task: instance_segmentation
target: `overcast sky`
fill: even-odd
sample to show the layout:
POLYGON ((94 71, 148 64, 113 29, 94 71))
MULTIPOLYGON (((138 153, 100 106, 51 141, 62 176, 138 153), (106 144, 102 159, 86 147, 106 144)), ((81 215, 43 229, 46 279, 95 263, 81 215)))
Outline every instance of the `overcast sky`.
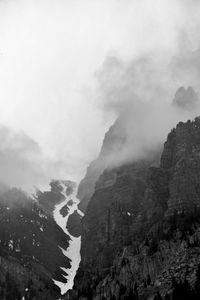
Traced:
MULTIPOLYGON (((105 98, 102 104, 98 92, 98 73, 108 56, 115 56, 127 63, 147 54, 156 56, 169 61, 180 49, 187 39, 191 49, 195 49, 199 46, 198 32, 199 24, 198 20, 199 12, 198 1, 190 0, 21 0, 0 0, 0 122, 4 136, 6 131, 6 147, 0 146, 0 151, 6 157, 5 161, 10 161, 10 157, 7 153, 13 153, 12 158, 23 162, 20 174, 12 169, 15 163, 8 163, 8 171, 5 181, 9 181, 9 171, 13 174, 11 184, 26 185, 30 181, 30 185, 39 184, 39 179, 45 182, 52 178, 69 178, 78 180, 82 177, 89 162, 97 156, 105 132, 115 118, 115 112, 105 109, 105 98)), ((4 180, 4 175, 0 173, 0 179, 4 180)), ((6 163, 3 174, 6 169, 6 163)))

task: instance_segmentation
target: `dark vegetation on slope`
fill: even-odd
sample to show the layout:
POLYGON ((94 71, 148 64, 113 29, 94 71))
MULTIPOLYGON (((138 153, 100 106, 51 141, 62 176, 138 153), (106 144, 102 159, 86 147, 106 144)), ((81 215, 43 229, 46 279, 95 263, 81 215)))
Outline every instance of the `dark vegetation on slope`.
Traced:
POLYGON ((53 284, 52 278, 65 282, 65 280, 62 276, 62 270, 58 267, 63 266, 69 266, 69 262, 58 247, 66 248, 68 244, 68 238, 56 224, 51 214, 48 214, 37 201, 30 198, 21 190, 14 188, 10 189, 5 187, 0 190, 0 296, 0 300, 9 299, 22 299, 22 295, 27 297, 24 299, 50 299, 54 300, 59 296, 60 292, 58 288, 53 284))

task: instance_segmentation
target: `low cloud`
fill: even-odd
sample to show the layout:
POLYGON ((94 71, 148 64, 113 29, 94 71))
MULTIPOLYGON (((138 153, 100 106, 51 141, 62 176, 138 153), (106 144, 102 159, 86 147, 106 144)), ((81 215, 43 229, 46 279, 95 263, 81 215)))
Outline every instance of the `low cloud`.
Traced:
POLYGON ((40 162, 42 157, 42 153, 40 148, 37 143, 22 132, 16 132, 2 125, 0 127, 0 182, 12 186, 20 186, 26 188, 31 188, 35 184, 39 184, 45 180, 45 176, 41 167, 40 162))
POLYGON ((124 130, 119 133, 119 139, 123 138, 123 144, 118 151, 109 153, 107 157, 107 164, 111 166, 116 165, 146 157, 156 150, 161 149, 169 131, 180 121, 184 121, 192 119, 200 114, 200 100, 199 96, 200 88, 200 59, 199 50, 192 50, 185 49, 185 51, 178 52, 169 60, 165 60, 163 54, 159 56, 148 55, 126 62, 117 57, 112 56, 107 58, 102 67, 96 74, 97 84, 97 99, 105 114, 114 113, 124 130))
POLYGON ((166 138, 166 134, 176 122, 193 116, 192 111, 182 110, 178 112, 170 106, 177 89, 181 86, 192 86, 199 93, 199 53, 200 5, 198 0, 78 0, 74 1, 54 0, 9 0, 0 2, 0 122, 8 127, 23 131, 39 145, 31 145, 27 138, 17 137, 27 146, 19 151, 11 137, 7 153, 1 149, 2 156, 0 160, 2 167, 2 179, 12 184, 27 185, 37 185, 53 178, 80 179, 89 163, 98 153, 104 134, 115 118, 124 116, 127 134, 127 153, 121 156, 127 158, 137 154, 166 138), (95 69, 98 86, 96 89, 94 77, 95 69), (140 145, 146 145, 141 150, 140 145))

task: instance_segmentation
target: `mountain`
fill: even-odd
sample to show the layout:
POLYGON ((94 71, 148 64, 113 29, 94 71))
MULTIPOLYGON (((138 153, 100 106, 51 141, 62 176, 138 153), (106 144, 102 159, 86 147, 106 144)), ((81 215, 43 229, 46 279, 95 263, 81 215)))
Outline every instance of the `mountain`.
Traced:
POLYGON ((93 194, 95 189, 95 185, 99 177, 102 173, 109 165, 110 156, 114 153, 119 153, 124 146, 126 139, 126 134, 122 118, 118 118, 105 135, 102 147, 99 155, 97 159, 91 162, 88 168, 85 176, 79 184, 77 196, 80 200, 79 208, 83 211, 85 211, 90 199, 93 194))
MULTIPOLYGON (((22 299, 23 295, 27 299, 49 299, 56 300, 60 295, 60 289, 53 284, 53 279, 56 280, 66 282, 66 279, 62 276, 66 273, 60 269, 60 266, 70 267, 70 262, 63 253, 61 248, 67 248, 69 244, 69 238, 56 223, 52 215, 45 210, 37 200, 42 198, 42 192, 38 199, 33 199, 20 189, 1 186, 0 191, 0 260, 1 264, 0 273, 0 297, 2 300, 7 299, 22 299)), ((61 195, 57 191, 57 199, 62 200, 61 195)))
MULTIPOLYGON (((132 118, 132 112, 130 108, 130 111, 125 110, 125 112, 120 114, 120 115, 105 135, 101 149, 100 153, 96 160, 92 161, 87 169, 85 176, 81 181, 79 185, 77 195, 81 202, 79 206, 82 211, 86 211, 87 206, 95 190, 96 183, 100 176, 106 168, 111 168, 114 166, 112 164, 113 156, 117 157, 120 156, 120 152, 125 150, 126 147, 129 147, 127 133, 128 130, 127 125, 127 120, 132 118)), ((199 101, 199 96, 192 87, 184 88, 186 87, 180 87, 176 92, 173 100, 171 106, 181 113, 184 111, 187 112, 196 111, 199 101)), ((161 149, 156 149, 157 155, 160 156, 161 149)), ((129 125, 131 127, 131 121, 129 125)))
MULTIPOLYGON (((94 191, 90 190, 88 196, 85 192, 87 200, 84 204, 86 208, 85 216, 82 221, 83 227, 81 254, 82 260, 75 279, 74 290, 68 294, 66 299, 93 299, 97 300, 106 299, 110 300, 117 299, 200 299, 200 289, 200 120, 198 116, 194 121, 180 122, 169 134, 159 158, 158 151, 145 159, 111 168, 104 168, 96 182, 92 184, 94 191)), ((84 187, 85 178, 79 191, 84 187)), ((105 148, 105 139, 102 147, 105 148)))
POLYGON ((189 86, 187 89, 184 87, 180 87, 177 91, 173 100, 173 105, 183 110, 191 111, 197 108, 197 106, 199 99, 198 95, 193 88, 194 87, 189 86))
MULTIPOLYGON (((151 300, 173 300, 200 299, 200 116, 193 121, 181 122, 170 132, 162 149, 157 145, 154 151, 149 151, 137 159, 125 161, 118 159, 128 145, 125 115, 121 115, 106 133, 100 153, 97 159, 90 164, 84 177, 79 186, 77 194, 81 202, 76 198, 76 187, 73 182, 65 180, 53 180, 50 184, 50 190, 45 192, 37 191, 36 195, 31 197, 21 190, 0 184, 0 299, 5 300, 37 300, 65 299, 114 300, 126 299, 151 300)), ((198 96, 192 87, 187 88, 181 87, 175 95, 172 105, 176 110, 193 111, 197 106, 198 96)))

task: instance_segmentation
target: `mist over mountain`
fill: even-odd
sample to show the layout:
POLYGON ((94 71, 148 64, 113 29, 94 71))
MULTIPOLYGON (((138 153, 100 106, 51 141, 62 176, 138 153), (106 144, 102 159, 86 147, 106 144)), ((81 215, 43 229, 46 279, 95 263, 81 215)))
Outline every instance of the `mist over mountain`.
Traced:
POLYGON ((22 132, 17 132, 5 126, 1 125, 0 128, 0 138, 1 142, 0 149, 0 182, 4 183, 10 186, 16 186, 31 190, 34 184, 38 185, 46 180, 46 176, 38 162, 42 159, 42 152, 39 145, 32 139, 22 132))
MULTIPOLYGON (((190 0, 149 1, 145 0, 117 1, 88 1, 72 3, 71 1, 55 0, 46 1, 20 0, 14 2, 10 0, 0 2, 0 33, 1 37, 0 52, 0 61, 1 65, 0 76, 0 117, 2 125, 23 132, 38 144, 42 152, 36 163, 43 168, 39 173, 43 171, 48 178, 45 184, 53 178, 62 178, 67 177, 79 181, 83 176, 88 163, 97 157, 105 133, 117 117, 117 112, 127 106, 125 102, 159 102, 157 109, 152 104, 152 110, 159 110, 165 111, 165 105, 171 101, 175 93, 180 86, 192 86, 198 93, 199 61, 199 5, 198 1, 190 0)), ((175 125, 177 118, 172 120, 171 127, 175 125)), ((39 184, 35 178, 33 185, 39 184)))
POLYGON ((50 0, 8 0, 0 2, 0 300, 187 300, 200 299, 200 68, 200 2, 196 0, 50 0))
MULTIPOLYGON (((194 121, 180 122, 169 133, 163 149, 130 162, 105 168, 99 175, 94 185, 92 181, 94 177, 88 175, 95 171, 95 161, 91 164, 86 175, 79 188, 80 196, 83 195, 81 206, 86 211, 83 220, 83 227, 81 252, 82 260, 75 279, 74 289, 68 293, 65 299, 96 299, 195 299, 199 299, 199 271, 200 267, 199 254, 199 209, 200 205, 199 188, 199 144, 200 140, 199 135, 200 121, 198 116, 194 121), (91 193, 84 194, 85 190, 91 193)), ((188 94, 191 94, 191 88, 184 90, 183 105, 188 94)), ((110 138, 111 148, 112 140, 112 127, 108 134, 110 138)), ((183 93, 183 88, 176 93, 176 96, 183 93)))

